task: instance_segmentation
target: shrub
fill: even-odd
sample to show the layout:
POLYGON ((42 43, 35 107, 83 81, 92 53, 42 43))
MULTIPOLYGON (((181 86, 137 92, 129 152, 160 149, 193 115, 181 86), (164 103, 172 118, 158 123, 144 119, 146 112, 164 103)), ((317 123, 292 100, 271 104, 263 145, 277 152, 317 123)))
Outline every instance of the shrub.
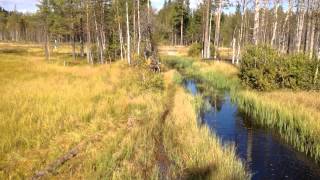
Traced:
POLYGON ((269 47, 265 46, 249 46, 243 56, 242 61, 240 68, 240 78, 244 84, 252 88, 260 91, 264 91, 283 88, 293 89, 314 90, 320 90, 320 84, 315 81, 315 74, 318 61, 313 60, 309 60, 308 57, 302 54, 295 54, 287 56, 279 53, 275 50, 269 47))
POLYGON ((188 55, 194 57, 199 57, 201 54, 202 47, 200 43, 193 43, 190 47, 189 52, 188 50, 188 55))

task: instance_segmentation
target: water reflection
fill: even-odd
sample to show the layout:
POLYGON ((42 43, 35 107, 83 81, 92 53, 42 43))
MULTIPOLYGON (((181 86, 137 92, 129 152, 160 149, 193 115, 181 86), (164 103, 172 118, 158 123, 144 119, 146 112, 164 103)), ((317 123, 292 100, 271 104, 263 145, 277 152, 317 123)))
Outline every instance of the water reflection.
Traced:
MULTIPOLYGON (((236 105, 232 104, 229 96, 215 91, 213 96, 204 95, 204 99, 209 106, 202 114, 201 118, 202 122, 208 125, 214 133, 216 133, 223 141, 228 143, 233 142, 236 147, 236 151, 239 157, 245 161, 253 174, 252 180, 253 179, 320 179, 320 167, 302 153, 295 151, 291 146, 286 143, 275 133, 270 130, 256 127, 251 123, 252 119, 240 111, 238 109, 236 105)), ((199 93, 197 85, 195 81, 187 81, 184 86, 194 95, 199 93)))

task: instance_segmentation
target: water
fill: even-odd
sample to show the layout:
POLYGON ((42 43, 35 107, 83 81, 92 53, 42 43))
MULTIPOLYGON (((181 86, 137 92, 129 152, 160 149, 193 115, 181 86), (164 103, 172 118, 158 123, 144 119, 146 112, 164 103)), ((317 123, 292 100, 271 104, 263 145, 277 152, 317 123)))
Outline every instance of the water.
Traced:
MULTIPOLYGON (((269 180, 274 179, 278 180, 285 179, 309 180, 314 179, 320 180, 320 166, 302 153, 298 152, 280 138, 277 133, 267 129, 256 127, 251 124, 252 119, 241 112, 239 110, 236 105, 231 103, 230 97, 227 95, 222 95, 215 98, 206 97, 204 99, 209 106, 207 110, 202 113, 201 118, 202 123, 207 124, 213 132, 221 138, 223 143, 233 143, 236 147, 236 153, 247 165, 252 173, 252 179, 265 179, 269 180)), ((200 93, 194 81, 186 81, 185 86, 193 95, 200 93)))

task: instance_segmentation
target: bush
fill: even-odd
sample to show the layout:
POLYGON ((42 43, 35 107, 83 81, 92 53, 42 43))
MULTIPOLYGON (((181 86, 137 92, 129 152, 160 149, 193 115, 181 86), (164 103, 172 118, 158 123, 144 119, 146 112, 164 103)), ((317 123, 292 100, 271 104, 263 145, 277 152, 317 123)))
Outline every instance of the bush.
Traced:
POLYGON ((308 57, 302 54, 286 55, 278 53, 277 51, 269 47, 265 46, 249 46, 243 56, 242 61, 240 68, 240 78, 244 84, 252 88, 260 91, 264 91, 283 88, 293 89, 312 90, 320 90, 319 76, 315 82, 315 74, 318 62, 314 60, 309 60, 308 57))
POLYGON ((201 55, 202 47, 200 43, 193 43, 190 47, 189 52, 188 50, 188 55, 194 57, 199 57, 201 55))

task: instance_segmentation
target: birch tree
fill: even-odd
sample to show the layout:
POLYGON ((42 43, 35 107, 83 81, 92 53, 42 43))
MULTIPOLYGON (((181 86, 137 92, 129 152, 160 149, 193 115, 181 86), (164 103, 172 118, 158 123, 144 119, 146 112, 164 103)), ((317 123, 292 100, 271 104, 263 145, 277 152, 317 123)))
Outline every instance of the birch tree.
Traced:
POLYGON ((274 46, 275 42, 277 38, 278 22, 278 10, 280 6, 280 0, 276 0, 276 2, 274 14, 275 18, 274 21, 273 30, 271 42, 271 46, 274 46))
POLYGON ((127 32, 127 60, 129 65, 131 65, 131 55, 130 40, 130 32, 129 17, 128 7, 128 3, 126 0, 126 16, 127 32))
POLYGON ((93 64, 93 60, 91 48, 91 38, 90 21, 90 13, 89 2, 91 1, 87 0, 86 1, 86 31, 87 37, 86 48, 87 58, 87 62, 93 64))
POLYGON ((204 35, 203 58, 210 58, 210 28, 211 6, 211 0, 206 0, 205 13, 205 18, 204 35))
POLYGON ((138 24, 138 40, 137 53, 139 57, 140 55, 140 51, 141 37, 141 30, 140 15, 140 0, 137 0, 137 2, 138 16, 137 14, 138 18, 137 16, 138 20, 137 18, 138 24))
POLYGON ((258 45, 259 41, 260 25, 259 27, 260 23, 260 0, 255 0, 255 6, 254 21, 253 36, 253 41, 255 45, 258 45))
POLYGON ((298 0, 298 4, 297 11, 298 18, 296 30, 296 51, 299 52, 300 52, 301 48, 302 38, 304 24, 306 11, 305 4, 305 0, 298 0))
POLYGON ((221 16, 222 10, 222 6, 223 0, 218 0, 218 8, 216 14, 216 22, 215 31, 214 48, 215 48, 214 55, 214 59, 217 59, 217 55, 219 47, 220 33, 221 16))

